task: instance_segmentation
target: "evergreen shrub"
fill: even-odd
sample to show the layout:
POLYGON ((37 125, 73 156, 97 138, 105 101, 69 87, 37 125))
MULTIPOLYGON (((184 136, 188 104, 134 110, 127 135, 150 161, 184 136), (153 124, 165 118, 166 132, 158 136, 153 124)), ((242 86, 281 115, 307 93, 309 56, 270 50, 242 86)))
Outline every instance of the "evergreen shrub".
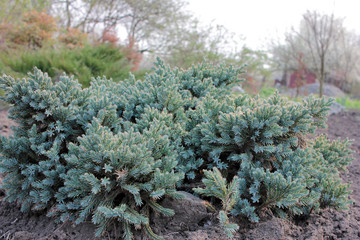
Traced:
POLYGON ((104 75, 117 81, 123 80, 127 77, 131 67, 131 63, 126 58, 125 49, 121 47, 116 47, 109 44, 92 45, 86 44, 84 47, 77 47, 72 49, 62 46, 55 48, 49 47, 45 47, 38 49, 24 49, 24 48, 5 51, 0 52, 0 73, 6 73, 23 78, 35 66, 42 71, 47 73, 54 81, 58 81, 63 72, 65 72, 70 75, 74 75, 84 87, 90 87, 90 78, 104 75))
POLYGON ((231 183, 227 184, 226 180, 218 169, 214 166, 213 171, 204 170, 205 177, 202 181, 206 187, 205 189, 199 188, 192 189, 197 193, 207 196, 214 197, 221 200, 222 206, 222 210, 220 211, 218 216, 220 224, 229 238, 233 239, 233 233, 240 228, 237 224, 231 223, 229 221, 228 214, 233 208, 237 202, 239 198, 239 189, 238 187, 239 183, 239 179, 236 175, 233 179, 231 183))
POLYGON ((100 77, 91 80, 90 88, 82 89, 78 81, 64 75, 55 83, 38 69, 26 79, 15 79, 5 75, 0 78, 0 86, 6 93, 4 100, 11 105, 8 116, 18 123, 14 130, 14 135, 8 138, 1 137, 0 148, 0 172, 5 176, 1 186, 5 190, 7 201, 20 203, 23 210, 42 210, 62 221, 71 220, 78 224, 89 218, 98 226, 97 235, 103 234, 114 220, 121 223, 125 238, 133 239, 132 227, 143 229, 151 238, 160 239, 149 227, 149 211, 156 211, 168 216, 173 215, 173 210, 161 207, 161 199, 166 196, 182 198, 175 188, 204 178, 205 189, 197 188, 195 192, 220 199, 223 205, 218 218, 229 237, 238 226, 229 222, 228 214, 245 216, 255 223, 259 220, 259 213, 265 209, 269 209, 279 216, 307 215, 322 208, 331 207, 342 209, 348 205, 349 185, 340 183, 339 171, 345 170, 351 161, 348 141, 332 141, 323 136, 308 140, 306 136, 325 124, 327 110, 333 100, 309 98, 299 102, 292 102, 276 93, 267 99, 246 95, 236 96, 231 94, 231 84, 238 82, 243 69, 223 66, 210 66, 204 63, 186 70, 167 67, 160 59, 155 64, 154 73, 146 75, 144 80, 136 80, 132 74, 126 81, 116 82, 100 77))

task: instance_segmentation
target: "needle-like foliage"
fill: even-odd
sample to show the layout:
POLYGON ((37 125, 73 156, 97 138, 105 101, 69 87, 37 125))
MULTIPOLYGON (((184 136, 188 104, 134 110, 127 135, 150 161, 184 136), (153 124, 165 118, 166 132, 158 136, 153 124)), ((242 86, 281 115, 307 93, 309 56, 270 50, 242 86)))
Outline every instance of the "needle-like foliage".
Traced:
POLYGON ((239 180, 237 176, 233 178, 232 182, 228 184, 226 180, 218 169, 214 166, 213 171, 209 171, 205 170, 204 173, 205 176, 202 181, 205 184, 205 189, 199 188, 192 189, 197 193, 203 195, 217 198, 221 200, 222 204, 222 209, 219 213, 218 217, 221 225, 224 231, 231 240, 235 231, 239 229, 239 225, 230 222, 228 218, 228 213, 232 210, 239 199, 239 180))
POLYGON ((328 109, 333 100, 308 98, 297 104, 277 94, 266 99, 246 95, 234 96, 230 91, 231 84, 242 81, 238 78, 243 69, 224 66, 210 66, 204 63, 186 70, 169 68, 158 58, 153 72, 140 81, 131 75, 128 80, 116 83, 103 77, 92 79, 90 87, 83 90, 75 79, 64 76, 56 84, 46 75, 37 69, 26 79, 14 79, 9 76, 0 77, 0 86, 5 92, 4 100, 10 104, 9 117, 17 122, 13 136, 0 138, 0 171, 4 176, 1 186, 6 192, 6 199, 21 204, 23 210, 43 210, 63 221, 69 220, 80 223, 90 218, 98 226, 97 235, 103 234, 114 221, 121 224, 125 239, 133 239, 133 228, 140 228, 155 240, 160 238, 151 230, 148 217, 150 211, 156 211, 168 216, 174 214, 173 210, 162 207, 159 200, 167 196, 177 198, 176 186, 203 178, 206 189, 196 189, 199 193, 221 199, 223 207, 219 214, 220 222, 229 236, 238 228, 229 222, 228 214, 247 216, 253 222, 259 221, 259 212, 268 208, 281 217, 309 214, 322 208, 331 207, 342 209, 348 205, 349 185, 341 182, 339 171, 345 170, 351 161, 348 141, 332 141, 322 136, 307 141, 307 135, 314 133, 317 127, 324 126, 328 109))

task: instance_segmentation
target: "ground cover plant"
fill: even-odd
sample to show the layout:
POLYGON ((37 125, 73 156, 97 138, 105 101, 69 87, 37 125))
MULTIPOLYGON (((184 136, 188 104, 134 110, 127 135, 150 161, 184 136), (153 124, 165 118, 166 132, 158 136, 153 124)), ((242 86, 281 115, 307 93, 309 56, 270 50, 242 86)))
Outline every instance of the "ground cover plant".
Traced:
POLYGON ((79 224, 89 218, 98 226, 97 235, 101 235, 114 221, 121 223, 125 239, 133 239, 133 228, 141 229, 154 239, 162 238, 152 231, 149 224, 149 211, 156 211, 168 216, 175 214, 172 210, 161 206, 161 199, 166 197, 181 198, 176 188, 203 179, 204 186, 193 190, 199 194, 216 198, 223 204, 218 218, 229 238, 238 226, 229 222, 228 215, 247 217, 252 222, 259 222, 259 213, 267 209, 282 217, 304 216, 328 207, 344 210, 348 203, 349 185, 341 183, 339 174, 351 161, 348 141, 331 141, 324 135, 308 141, 307 136, 323 125, 332 100, 309 98, 299 102, 293 102, 276 93, 268 98, 245 95, 233 96, 230 91, 231 85, 240 81, 239 76, 244 70, 230 66, 211 66, 204 63, 186 70, 168 67, 159 59, 153 73, 146 75, 144 80, 136 80, 132 74, 127 81, 116 82, 103 78, 92 79, 90 88, 83 88, 74 78, 63 75, 59 81, 54 83, 48 76, 37 69, 26 79, 16 79, 5 75, 0 78, 1 88, 6 92, 4 100, 11 105, 9 116, 17 122, 13 137, 1 137, 0 148, 1 153, 0 170, 4 177, 1 187, 6 191, 6 200, 21 203, 23 211, 41 210, 61 221, 69 220, 79 224))

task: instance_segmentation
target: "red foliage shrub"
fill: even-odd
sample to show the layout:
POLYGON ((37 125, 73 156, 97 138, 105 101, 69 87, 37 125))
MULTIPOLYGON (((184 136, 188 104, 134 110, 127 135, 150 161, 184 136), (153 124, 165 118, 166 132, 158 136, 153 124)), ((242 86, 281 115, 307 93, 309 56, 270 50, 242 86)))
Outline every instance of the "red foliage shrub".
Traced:
POLYGON ((119 39, 118 37, 117 39, 116 32, 112 29, 105 29, 103 32, 101 39, 101 42, 104 43, 109 43, 115 45, 118 43, 119 39))
POLYGON ((87 34, 76 28, 68 28, 67 31, 61 34, 60 34, 59 38, 58 38, 61 43, 65 44, 68 48, 72 49, 76 47, 83 47, 85 42, 87 38, 87 34))
POLYGON ((28 11, 23 14, 21 22, 19 25, 14 27, 9 30, 6 37, 8 41, 20 45, 24 45, 30 47, 42 47, 44 42, 52 39, 54 33, 57 29, 56 21, 55 18, 49 15, 44 12, 39 12, 35 10, 28 11))
POLYGON ((141 52, 139 52, 139 49, 134 38, 129 37, 129 44, 125 47, 125 51, 127 59, 131 62, 133 66, 132 66, 131 70, 134 71, 140 70, 139 69, 139 67, 143 56, 141 52))

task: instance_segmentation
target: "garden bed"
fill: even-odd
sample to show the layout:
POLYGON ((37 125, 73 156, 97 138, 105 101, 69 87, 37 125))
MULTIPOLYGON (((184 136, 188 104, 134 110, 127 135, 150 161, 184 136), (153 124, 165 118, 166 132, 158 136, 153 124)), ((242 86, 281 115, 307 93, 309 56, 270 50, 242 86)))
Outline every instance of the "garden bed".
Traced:
MULTIPOLYGON (((360 239, 360 233, 360 112, 349 111, 331 115, 328 120, 328 128, 320 130, 332 139, 341 138, 355 139, 351 147, 355 151, 353 163, 348 167, 348 172, 340 173, 344 182, 352 182, 351 188, 352 192, 351 197, 354 201, 349 211, 340 212, 326 209, 317 214, 311 214, 308 218, 289 221, 276 218, 269 213, 265 212, 258 224, 250 224, 247 220, 231 219, 240 225, 240 231, 235 235, 235 239, 360 239)), ((94 239, 95 226, 89 221, 79 225, 75 226, 70 223, 57 224, 50 218, 41 213, 22 213, 16 204, 10 204, 2 200, 4 193, 0 192, 0 239, 14 239, 18 240, 33 239, 94 239)), ((167 239, 212 239, 227 239, 217 223, 216 214, 202 205, 201 199, 189 196, 183 201, 178 202, 166 199, 163 205, 175 208, 175 217, 167 218, 153 215, 151 224, 154 231, 167 239)), ((7 111, 0 111, 0 133, 4 135, 11 135, 10 126, 14 123, 7 118, 7 111)), ((100 239, 120 239, 119 227, 115 227, 100 239)), ((139 230, 136 235, 136 239, 147 239, 142 237, 139 230)))

